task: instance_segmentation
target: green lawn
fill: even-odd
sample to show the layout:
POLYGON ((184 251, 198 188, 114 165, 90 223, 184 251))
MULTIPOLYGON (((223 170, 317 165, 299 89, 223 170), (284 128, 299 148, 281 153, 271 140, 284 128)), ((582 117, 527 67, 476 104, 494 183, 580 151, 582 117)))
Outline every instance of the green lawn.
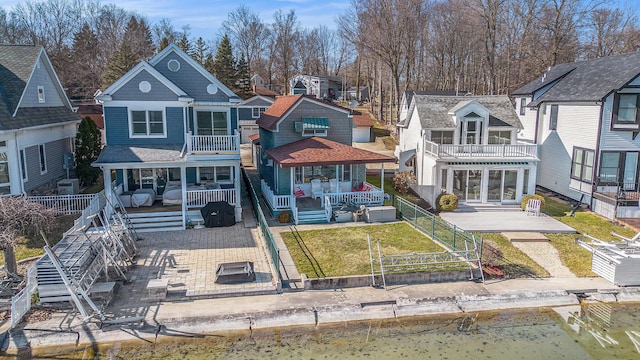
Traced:
POLYGON ((567 204, 545 197, 545 204, 544 213, 574 228, 580 234, 547 234, 546 236, 551 240, 551 244, 558 250, 561 260, 575 275, 580 277, 591 276, 596 276, 591 271, 592 254, 590 252, 576 244, 576 239, 582 234, 588 234, 604 241, 616 240, 610 235, 612 231, 624 236, 630 237, 635 235, 635 231, 629 228, 617 225, 595 214, 578 210, 573 217, 567 216, 572 208, 567 204))
MULTIPOLYGON (((387 255, 396 254, 436 252, 443 251, 441 247, 406 223, 395 223, 393 224, 364 226, 304 231, 300 232, 301 237, 313 256, 317 261, 326 277, 331 277, 355 275, 365 275, 371 272, 367 239, 367 234, 371 235, 371 242, 377 257, 377 242, 380 242, 382 253, 387 255)), ((309 261, 302 251, 300 246, 291 233, 286 232, 281 235, 300 273, 303 273, 312 278, 317 277, 309 261)))

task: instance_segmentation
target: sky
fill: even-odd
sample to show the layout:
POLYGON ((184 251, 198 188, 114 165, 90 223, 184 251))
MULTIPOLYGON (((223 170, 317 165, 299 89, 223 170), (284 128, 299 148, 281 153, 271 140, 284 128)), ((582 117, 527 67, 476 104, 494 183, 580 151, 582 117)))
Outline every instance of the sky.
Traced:
MULTIPOLYGON (((320 25, 324 25, 331 29, 336 29, 335 19, 350 7, 350 0, 247 0, 243 1, 229 0, 101 0, 102 5, 112 3, 127 10, 146 16, 151 23, 155 23, 164 18, 169 18, 176 30, 181 31, 183 26, 189 25, 192 37, 196 38, 201 36, 206 40, 211 40, 218 37, 218 32, 228 13, 236 9, 243 3, 250 8, 252 12, 258 13, 262 21, 266 23, 271 23, 275 12, 280 9, 285 13, 293 9, 301 26, 305 28, 312 28, 320 25)), ((23 0, 0 0, 0 3, 7 12, 23 0)))

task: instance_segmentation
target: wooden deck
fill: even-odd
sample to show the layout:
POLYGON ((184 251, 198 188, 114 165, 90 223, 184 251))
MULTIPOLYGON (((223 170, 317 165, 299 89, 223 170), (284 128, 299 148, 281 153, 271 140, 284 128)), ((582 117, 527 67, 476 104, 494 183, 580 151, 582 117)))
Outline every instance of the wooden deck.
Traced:
POLYGON ((182 205, 163 205, 161 200, 155 200, 152 206, 134 207, 127 207, 126 210, 129 213, 142 213, 161 212, 165 212, 182 211, 182 205))

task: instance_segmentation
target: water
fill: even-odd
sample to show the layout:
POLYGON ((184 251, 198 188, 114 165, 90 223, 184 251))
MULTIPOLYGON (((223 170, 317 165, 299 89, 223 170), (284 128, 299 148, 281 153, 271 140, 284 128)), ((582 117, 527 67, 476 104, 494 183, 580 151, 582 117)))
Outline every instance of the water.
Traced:
MULTIPOLYGON (((588 304, 581 306, 575 306, 440 316, 418 317, 337 324, 315 327, 299 327, 268 329, 199 336, 166 330, 173 336, 161 335, 156 342, 134 341, 63 350, 67 358, 93 358, 122 359, 354 359, 594 359, 640 359, 640 324, 638 320, 640 305, 588 304)), ((42 349, 32 352, 34 356, 49 356, 60 355, 61 350, 42 349)))

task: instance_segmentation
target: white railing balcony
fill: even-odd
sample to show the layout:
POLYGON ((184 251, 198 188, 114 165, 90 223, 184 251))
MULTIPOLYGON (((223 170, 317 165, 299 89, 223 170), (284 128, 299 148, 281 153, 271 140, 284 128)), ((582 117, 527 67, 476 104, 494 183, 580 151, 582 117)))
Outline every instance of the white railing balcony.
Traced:
POLYGON ((187 207, 191 208, 194 207, 202 207, 210 202, 223 201, 228 203, 234 206, 236 205, 236 193, 235 189, 207 189, 205 190, 187 190, 186 195, 187 203, 187 207))
POLYGON ((206 154, 217 153, 239 153, 240 138, 238 133, 236 130, 233 135, 193 135, 189 132, 187 135, 187 153, 194 154, 202 153, 206 154))
POLYGON ((261 189, 263 196, 266 200, 271 208, 271 209, 276 210, 280 210, 291 209, 291 195, 275 195, 272 190, 264 180, 261 180, 261 189))
POLYGON ((438 158, 447 159, 524 159, 537 160, 538 156, 537 152, 538 146, 534 144, 491 144, 481 145, 469 144, 465 145, 437 144, 427 140, 425 142, 425 152, 430 155, 438 158))

